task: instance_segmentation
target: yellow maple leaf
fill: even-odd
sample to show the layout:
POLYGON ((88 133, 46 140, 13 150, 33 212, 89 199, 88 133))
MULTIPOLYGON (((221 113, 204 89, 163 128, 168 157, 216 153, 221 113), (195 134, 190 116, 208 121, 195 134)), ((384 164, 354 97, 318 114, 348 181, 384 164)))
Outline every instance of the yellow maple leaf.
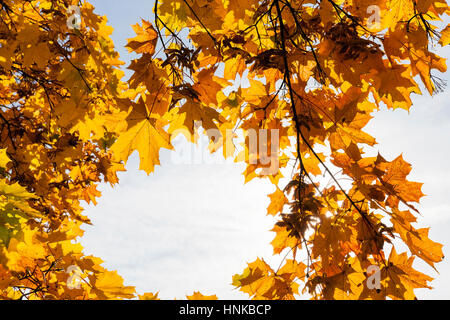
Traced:
POLYGON ((194 292, 192 295, 188 296, 186 296, 188 300, 218 300, 217 296, 215 295, 204 295, 199 292, 194 292))
POLYGON ((161 300, 158 297, 158 293, 159 295, 158 291, 156 294, 152 293, 145 293, 142 295, 138 295, 140 301, 141 300, 161 300))
POLYGON ((93 282, 93 291, 97 296, 98 298, 103 299, 131 298, 134 298, 135 288, 131 286, 124 286, 122 277, 118 275, 117 271, 106 271, 97 275, 93 282))
POLYGON ((138 25, 140 24, 133 25, 133 30, 136 32, 137 36, 128 40, 128 44, 126 46, 129 52, 135 51, 137 53, 147 53, 151 55, 155 52, 155 49, 158 38, 157 32, 156 32, 151 23, 142 19, 142 26, 138 25))
POLYGON ((267 214, 270 215, 275 215, 282 212, 284 205, 288 203, 288 200, 284 193, 277 187, 276 191, 268 196, 270 199, 270 203, 267 209, 267 214))
POLYGON ((162 120, 150 117, 147 107, 141 99, 138 104, 132 103, 132 109, 127 118, 128 127, 126 131, 120 135, 111 148, 111 150, 117 160, 126 162, 133 151, 138 150, 140 159, 140 168, 148 174, 154 171, 154 166, 160 164, 159 159, 159 152, 161 148, 172 149, 170 142, 169 134, 163 128, 162 120))
POLYGON ((439 43, 443 46, 447 46, 450 42, 450 24, 448 25, 447 25, 445 29, 441 32, 441 37, 439 43))

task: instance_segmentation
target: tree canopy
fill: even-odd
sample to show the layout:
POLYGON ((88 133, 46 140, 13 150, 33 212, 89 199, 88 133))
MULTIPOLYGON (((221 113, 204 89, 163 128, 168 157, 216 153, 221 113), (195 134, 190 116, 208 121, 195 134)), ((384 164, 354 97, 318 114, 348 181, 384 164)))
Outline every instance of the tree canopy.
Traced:
MULTIPOLYGON (((297 294, 306 294, 316 299, 415 299, 414 289, 430 287, 431 277, 412 268, 414 259, 419 258, 433 267, 443 259, 442 246, 428 238, 429 229, 416 227, 422 184, 407 180, 412 168, 401 155, 394 159, 366 155, 377 140, 363 130, 380 107, 408 109, 412 106, 411 95, 427 90, 431 96, 445 87, 439 73, 446 72, 446 60, 433 52, 432 47, 449 45, 450 28, 442 22, 450 10, 445 0, 225 0, 196 0, 154 1, 153 24, 144 19, 133 26, 136 36, 128 40, 127 49, 139 56, 128 66, 123 65, 110 37, 113 30, 88 1, 50 0, 0 0, 0 298, 5 299, 118 299, 126 298, 157 299, 157 293, 137 294, 134 287, 125 286, 117 272, 104 269, 101 258, 84 255, 82 246, 75 241, 84 234, 80 227, 91 222, 83 213, 81 201, 96 203, 101 194, 96 188, 101 183, 118 184, 117 172, 124 171, 128 159, 135 150, 139 153, 140 169, 150 174, 159 163, 160 149, 173 149, 171 141, 181 133, 194 143, 199 123, 210 138, 210 150, 246 163, 245 180, 268 179, 274 186, 267 213, 275 218, 273 252, 283 257, 280 266, 270 266, 262 257, 250 263, 243 272, 232 277, 232 284, 253 299, 294 299, 297 294), (371 290, 366 284, 369 266, 378 266, 380 287, 371 290), (245 133, 240 153, 234 143, 237 129, 245 133), (292 171, 288 185, 280 185, 280 179, 292 171), (248 133, 256 133, 256 139, 270 141, 254 147, 255 137, 248 133), (124 80, 124 67, 133 73, 128 80, 124 80), (251 86, 243 88, 239 81, 246 78, 251 86), (406 245, 408 251, 399 253, 398 244, 406 245), (266 160, 276 159, 276 168, 266 160), (324 184, 323 175, 331 181, 324 184)), ((188 299, 215 299, 195 291, 188 299)))

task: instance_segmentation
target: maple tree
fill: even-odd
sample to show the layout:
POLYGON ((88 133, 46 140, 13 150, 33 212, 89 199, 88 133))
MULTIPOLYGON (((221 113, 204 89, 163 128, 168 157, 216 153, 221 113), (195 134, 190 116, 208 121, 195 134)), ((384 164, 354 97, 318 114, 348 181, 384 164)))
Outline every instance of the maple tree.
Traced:
MULTIPOLYGON (((133 74, 125 83, 121 62, 110 38, 113 29, 107 25, 106 17, 98 16, 89 2, 61 0, 29 1, 1 0, 0 45, 0 209, 0 297, 4 299, 118 299, 123 298, 158 299, 158 294, 148 293, 137 295, 134 288, 126 286, 117 272, 106 270, 99 258, 85 255, 77 239, 82 236, 81 224, 91 222, 82 213, 81 201, 94 202, 101 194, 96 188, 99 183, 118 184, 117 171, 124 171, 129 155, 138 150, 141 169, 150 174, 158 164, 161 148, 172 149, 171 140, 183 133, 193 142, 198 121, 207 132, 212 132, 210 150, 248 163, 244 174, 246 182, 256 178, 267 178, 276 186, 266 213, 275 217, 273 253, 283 255, 282 263, 274 269, 261 258, 249 264, 242 274, 233 276, 233 285, 254 299, 294 299, 297 294, 305 293, 316 299, 415 299, 414 288, 428 288, 432 278, 414 269, 413 260, 418 257, 433 267, 443 259, 442 245, 428 239, 428 228, 416 229, 416 204, 423 195, 420 184, 406 179, 412 167, 400 156, 390 161, 380 156, 366 156, 367 150, 377 142, 363 130, 380 106, 410 110, 412 93, 420 94, 419 81, 431 95, 444 87, 436 72, 446 72, 446 60, 429 50, 433 44, 448 45, 450 29, 436 27, 450 11, 445 0, 346 0, 243 0, 197 0, 155 1, 153 24, 145 20, 133 26, 136 36, 128 40, 127 49, 139 55, 128 67, 133 74), (244 151, 238 154, 226 135, 239 129, 257 132, 277 130, 279 146, 275 156, 279 161, 279 168, 267 175, 267 163, 253 150, 248 135, 243 143, 244 151), (372 264, 380 267, 381 290, 370 290, 365 284, 368 268, 372 264), (79 28, 69 28, 70 5, 79 5, 82 19, 79 28), (81 283, 73 289, 69 270, 74 265, 81 269, 81 283), (293 169, 288 185, 279 185, 285 169, 293 169), (403 242, 410 252, 396 253, 396 242, 403 242), (379 19, 373 24, 371 6, 377 6, 379 19), (244 89, 237 79, 248 79, 250 86, 244 89), (352 183, 342 184, 340 176, 348 177, 352 183), (324 175, 332 180, 327 185, 319 178, 324 175)), ((195 291, 188 299, 217 299, 195 291)))

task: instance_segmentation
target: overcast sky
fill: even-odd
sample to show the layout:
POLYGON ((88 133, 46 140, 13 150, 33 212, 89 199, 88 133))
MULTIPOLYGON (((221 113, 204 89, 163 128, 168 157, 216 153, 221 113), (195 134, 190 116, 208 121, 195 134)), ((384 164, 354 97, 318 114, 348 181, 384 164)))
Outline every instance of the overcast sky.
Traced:
MULTIPOLYGON (((235 299, 248 298, 230 286, 232 274, 243 272, 247 262, 263 257, 275 267, 281 258, 272 256, 271 242, 274 235, 270 230, 276 220, 265 215, 269 201, 267 194, 274 192, 274 186, 263 180, 256 180, 244 185, 243 165, 227 163, 195 164, 188 165, 176 164, 173 152, 164 150, 161 154, 161 165, 150 177, 138 169, 138 157, 136 152, 129 160, 126 173, 119 173, 120 183, 113 189, 107 185, 101 185, 102 196, 96 206, 85 206, 87 215, 93 221, 93 226, 85 226, 86 233, 81 241, 87 254, 93 254, 102 258, 106 267, 116 270, 124 277, 126 285, 135 285, 139 293, 160 291, 160 297, 165 299, 182 298, 196 290, 206 294, 215 294, 222 299, 235 299)), ((450 94, 447 90, 433 97, 426 95, 413 97, 414 104, 409 113, 403 110, 381 110, 368 126, 367 131, 374 136, 379 144, 376 148, 386 159, 392 160, 402 152, 405 160, 414 166, 409 180, 424 182, 423 192, 428 195, 422 201, 418 227, 431 227, 430 238, 444 244, 444 253, 447 257, 450 223, 450 170, 448 165, 450 157, 450 94)), ((153 1, 145 0, 92 0, 97 13, 108 17, 109 23, 115 30, 112 37, 123 60, 128 63, 132 57, 124 48, 127 39, 135 36, 131 27, 142 19, 152 20, 153 1)), ((419 299, 450 299, 450 264, 447 259, 438 265, 439 275, 424 263, 417 263, 415 267, 437 279, 432 282, 433 290, 418 290, 419 299)), ((450 49, 437 51, 447 59, 450 55, 450 49)), ((197 155, 202 155, 201 147, 195 150, 197 155)), ((444 79, 450 80, 447 74, 444 79)))

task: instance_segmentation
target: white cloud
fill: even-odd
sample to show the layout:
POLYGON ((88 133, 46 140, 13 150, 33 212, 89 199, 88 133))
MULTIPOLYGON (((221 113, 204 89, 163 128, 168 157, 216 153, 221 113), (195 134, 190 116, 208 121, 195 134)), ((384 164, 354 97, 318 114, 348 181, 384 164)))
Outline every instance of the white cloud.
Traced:
POLYGON ((243 186, 242 166, 226 165, 166 165, 157 169, 155 173, 148 177, 137 169, 138 157, 134 155, 129 163, 127 172, 120 177, 126 176, 114 190, 107 185, 102 186, 102 195, 97 206, 89 206, 86 211, 94 223, 94 227, 85 227, 86 233, 82 241, 86 248, 87 252, 98 255, 106 260, 106 266, 119 270, 129 284, 137 286, 140 291, 161 291, 161 296, 167 298, 183 298, 185 294, 190 294, 195 290, 217 293, 221 298, 238 298, 244 296, 232 292, 231 277, 234 273, 241 273, 245 267, 245 261, 250 262, 258 256, 270 257, 272 249, 269 244, 274 234, 269 232, 274 222, 273 218, 265 216, 268 199, 267 194, 273 192, 273 187, 269 183, 253 182, 243 186))

